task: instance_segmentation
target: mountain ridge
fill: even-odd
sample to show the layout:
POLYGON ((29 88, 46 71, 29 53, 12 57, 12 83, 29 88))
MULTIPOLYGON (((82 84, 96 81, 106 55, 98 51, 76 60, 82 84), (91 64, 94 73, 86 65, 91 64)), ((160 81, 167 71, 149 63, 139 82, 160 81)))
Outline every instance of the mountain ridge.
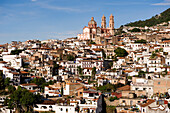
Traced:
POLYGON ((169 20, 170 22, 170 8, 168 8, 168 9, 157 15, 153 16, 149 19, 136 21, 135 22, 131 22, 124 25, 126 26, 139 27, 143 27, 148 26, 149 27, 154 26, 158 24, 160 24, 164 22, 168 23, 169 20))

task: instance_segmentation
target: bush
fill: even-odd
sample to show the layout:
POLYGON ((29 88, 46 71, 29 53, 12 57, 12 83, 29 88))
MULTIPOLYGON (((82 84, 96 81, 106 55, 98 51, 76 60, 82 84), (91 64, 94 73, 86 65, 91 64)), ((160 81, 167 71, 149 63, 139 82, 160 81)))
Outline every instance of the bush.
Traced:
POLYGON ((11 55, 19 55, 19 53, 20 53, 24 50, 17 49, 19 50, 13 50, 11 51, 11 55))
POLYGON ((10 85, 8 87, 8 91, 9 93, 13 93, 16 89, 14 86, 10 85))
POLYGON ((132 76, 129 76, 126 78, 131 79, 132 79, 132 76))
POLYGON ((130 31, 132 32, 140 32, 141 30, 139 28, 135 28, 130 31))
POLYGON ((97 87, 97 90, 99 90, 103 92, 109 92, 114 91, 118 88, 124 86, 124 85, 120 83, 116 84, 108 84, 110 83, 106 84, 107 85, 97 87))
POLYGON ((119 47, 113 51, 115 52, 117 57, 124 57, 128 55, 128 53, 125 49, 119 47))
POLYGON ((142 43, 146 44, 148 42, 146 40, 142 39, 140 40, 136 40, 135 43, 142 43))
POLYGON ((91 44, 96 44, 96 43, 92 41, 92 42, 89 43, 91 44))
POLYGON ((113 101, 118 99, 116 96, 115 97, 111 97, 110 96, 109 101, 113 101))
POLYGON ((106 106, 106 113, 117 113, 116 108, 115 106, 106 106))
POLYGON ((75 57, 71 55, 67 55, 67 60, 70 61, 74 61, 75 57))
POLYGON ((155 58, 157 54, 154 52, 152 52, 151 58, 155 58))

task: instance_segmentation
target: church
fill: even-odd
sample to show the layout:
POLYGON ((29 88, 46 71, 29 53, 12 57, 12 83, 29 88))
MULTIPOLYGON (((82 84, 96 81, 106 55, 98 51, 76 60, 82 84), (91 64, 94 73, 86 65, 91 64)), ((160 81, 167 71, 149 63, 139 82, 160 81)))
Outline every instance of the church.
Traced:
MULTIPOLYGON (((111 39, 111 41, 115 33, 114 24, 114 17, 111 13, 109 20, 109 27, 106 27, 106 18, 103 14, 102 18, 101 27, 98 26, 97 28, 97 23, 94 19, 94 17, 92 17, 90 21, 88 23, 88 28, 86 25, 83 29, 83 33, 82 34, 78 34, 78 39, 81 40, 90 40, 95 42, 99 44, 105 43, 103 42, 107 40, 105 39, 111 39)), ((111 42, 112 44, 112 41, 111 42)))

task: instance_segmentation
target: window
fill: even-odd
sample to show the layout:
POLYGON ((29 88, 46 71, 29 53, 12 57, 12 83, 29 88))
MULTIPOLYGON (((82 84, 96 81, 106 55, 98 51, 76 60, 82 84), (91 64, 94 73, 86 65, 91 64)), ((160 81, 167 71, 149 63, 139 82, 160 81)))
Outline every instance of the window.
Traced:
POLYGON ((47 109, 47 107, 46 106, 42 106, 43 109, 47 109))
POLYGON ((62 111, 64 109, 61 108, 60 110, 62 111))

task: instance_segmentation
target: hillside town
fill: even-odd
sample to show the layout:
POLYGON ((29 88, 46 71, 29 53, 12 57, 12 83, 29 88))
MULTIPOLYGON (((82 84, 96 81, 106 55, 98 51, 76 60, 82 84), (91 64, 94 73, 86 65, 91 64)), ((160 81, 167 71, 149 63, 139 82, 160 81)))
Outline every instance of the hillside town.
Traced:
POLYGON ((74 37, 61 40, 54 39, 42 40, 28 40, 23 42, 17 41, 0 45, 0 112, 5 113, 170 113, 170 21, 151 27, 139 27, 121 26, 120 29, 115 29, 114 24, 114 17, 112 13, 108 19, 103 15, 101 18, 101 26, 96 22, 94 17, 91 18, 87 24, 82 30, 82 34, 77 34, 77 37, 74 37), (106 19, 110 20, 107 27, 106 19))

